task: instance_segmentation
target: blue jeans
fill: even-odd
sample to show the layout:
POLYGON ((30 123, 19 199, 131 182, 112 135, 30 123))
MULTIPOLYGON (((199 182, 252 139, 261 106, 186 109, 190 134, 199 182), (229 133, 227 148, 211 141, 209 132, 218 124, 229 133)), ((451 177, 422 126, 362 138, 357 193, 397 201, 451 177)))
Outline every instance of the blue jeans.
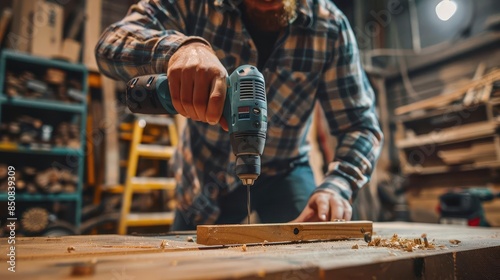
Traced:
MULTIPOLYGON (((288 222, 296 218, 306 206, 310 196, 315 188, 315 184, 312 170, 308 163, 304 163, 296 166, 287 173, 283 175, 270 177, 263 175, 259 177, 251 188, 251 208, 257 212, 262 223, 279 223, 288 222)), ((218 199, 220 210, 220 215, 215 224, 235 224, 240 223, 247 217, 247 193, 246 186, 241 186, 226 195, 220 195, 218 199)), ((175 219, 171 229, 175 231, 180 230, 192 230, 196 229, 196 225, 188 224, 179 211, 176 211, 175 219)))

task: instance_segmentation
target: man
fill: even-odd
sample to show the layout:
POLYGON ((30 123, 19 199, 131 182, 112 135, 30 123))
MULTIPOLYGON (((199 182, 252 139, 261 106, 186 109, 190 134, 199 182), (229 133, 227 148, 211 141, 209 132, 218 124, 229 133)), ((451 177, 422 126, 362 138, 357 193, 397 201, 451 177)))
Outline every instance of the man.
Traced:
POLYGON ((174 107, 182 115, 189 118, 180 149, 175 158, 174 171, 178 180, 177 197, 179 204, 173 230, 193 229, 197 224, 218 223, 239 223, 246 217, 246 190, 234 175, 234 157, 230 149, 227 122, 221 116, 226 93, 226 76, 242 64, 256 65, 265 77, 268 103, 268 133, 262 161, 262 174, 251 188, 252 206, 264 223, 293 221, 297 222, 341 219, 350 220, 352 213, 351 202, 356 192, 368 181, 381 147, 382 136, 374 110, 374 95, 359 61, 359 54, 353 33, 345 16, 329 0, 188 0, 144 0, 132 6, 126 18, 106 29, 95 50, 100 70, 111 77, 127 80, 135 76, 156 73, 167 73, 174 107), (324 182, 316 188, 308 159, 309 146, 305 138, 311 124, 313 107, 317 100, 321 103, 329 123, 330 132, 338 138, 335 159, 330 165, 324 182))

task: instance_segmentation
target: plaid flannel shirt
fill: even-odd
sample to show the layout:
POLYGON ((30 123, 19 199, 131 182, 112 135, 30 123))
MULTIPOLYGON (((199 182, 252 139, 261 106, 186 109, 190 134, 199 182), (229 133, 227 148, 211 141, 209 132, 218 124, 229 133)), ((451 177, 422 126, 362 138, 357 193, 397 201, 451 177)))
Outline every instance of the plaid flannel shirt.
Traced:
MULTIPOLYGON (((346 18, 332 2, 325 0, 299 0, 297 17, 277 40, 275 48, 262 70, 265 79, 268 104, 268 124, 267 139, 262 160, 262 175, 279 175, 287 171, 281 163, 298 157, 307 160, 310 147, 305 138, 310 127, 315 102, 319 101, 326 115, 331 134, 339 138, 334 160, 330 164, 324 181, 316 190, 327 188, 340 192, 346 199, 351 199, 354 193, 367 183, 381 148, 382 136, 374 108, 374 94, 360 63, 358 50, 354 34, 346 18)), ((111 77, 126 80, 138 75, 167 72, 167 64, 173 53, 187 40, 202 38, 211 45, 218 57, 229 73, 239 66, 245 64, 257 65, 258 59, 257 49, 243 23, 237 6, 242 0, 144 0, 132 6, 125 18, 107 28, 96 47, 96 56, 100 70, 111 77)), ((217 195, 233 190, 240 182, 234 176, 234 157, 230 149, 229 135, 219 127, 189 120, 172 167, 178 182, 177 193, 179 209, 186 220, 195 224, 213 223, 219 215, 217 195)))

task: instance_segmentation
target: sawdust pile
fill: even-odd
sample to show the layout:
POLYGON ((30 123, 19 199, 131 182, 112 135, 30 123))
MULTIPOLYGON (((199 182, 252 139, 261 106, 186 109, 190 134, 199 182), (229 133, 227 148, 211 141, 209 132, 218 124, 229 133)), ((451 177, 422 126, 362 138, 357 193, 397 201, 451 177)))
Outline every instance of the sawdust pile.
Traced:
POLYGON ((402 238, 395 234, 389 239, 378 237, 374 237, 369 243, 368 241, 368 246, 380 247, 384 247, 396 249, 400 249, 408 252, 412 252, 416 250, 430 250, 438 248, 443 249, 447 247, 443 245, 438 245, 433 242, 428 241, 426 234, 422 234, 421 238, 413 238, 415 239, 407 238, 402 238))

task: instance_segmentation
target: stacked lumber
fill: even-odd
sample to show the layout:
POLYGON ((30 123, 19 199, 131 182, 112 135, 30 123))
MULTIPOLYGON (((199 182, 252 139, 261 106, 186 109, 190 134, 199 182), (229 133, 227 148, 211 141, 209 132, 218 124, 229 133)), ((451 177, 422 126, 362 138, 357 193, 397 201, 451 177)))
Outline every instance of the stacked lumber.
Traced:
MULTIPOLYGON (((16 183, 16 193, 28 193, 32 194, 41 193, 51 194, 64 193, 73 193, 76 191, 78 182, 78 176, 69 171, 70 170, 52 168, 44 169, 39 169, 29 166, 25 166, 16 171, 15 175, 16 183)), ((0 192, 6 192, 8 187, 7 176, 0 176, 0 192)), ((0 174, 7 174, 7 164, 0 164, 0 174)))
POLYGON ((22 115, 12 120, 0 124, 0 143, 6 144, 7 143, 19 144, 23 146, 34 148, 50 148, 54 146, 59 147, 64 147, 76 149, 79 149, 81 144, 81 135, 80 126, 74 123, 62 122, 56 125, 49 123, 44 123, 41 119, 32 117, 27 115, 22 115))
POLYGON ((493 151, 495 150, 495 142, 489 142, 483 143, 473 143, 470 148, 458 149, 450 150, 446 151, 444 150, 438 151, 438 156, 447 164, 451 165, 455 164, 472 163, 476 163, 493 161, 496 159, 496 155, 493 151))
POLYGON ((84 96, 81 92, 83 88, 79 78, 72 77, 62 70, 55 68, 48 68, 42 73, 36 73, 32 71, 7 71, 5 78, 5 92, 8 97, 19 97, 35 99, 55 100, 64 102, 75 103, 81 102, 84 96))
POLYGON ((492 84, 500 80, 500 69, 495 69, 482 77, 471 81, 448 93, 437 96, 396 108, 394 113, 397 115, 402 115, 410 113, 414 111, 423 110, 429 110, 446 106, 458 101, 462 100, 465 105, 475 105, 479 103, 488 101, 491 93, 492 84))
POLYGON ((399 116, 397 123, 396 147, 398 148, 403 172, 407 174, 429 175, 461 170, 472 170, 484 168, 496 169, 500 167, 500 137, 498 133, 500 126, 500 100, 498 100, 500 81, 500 69, 495 68, 488 71, 484 64, 480 64, 472 80, 457 87, 453 92, 433 97, 397 108, 394 113, 399 116))

